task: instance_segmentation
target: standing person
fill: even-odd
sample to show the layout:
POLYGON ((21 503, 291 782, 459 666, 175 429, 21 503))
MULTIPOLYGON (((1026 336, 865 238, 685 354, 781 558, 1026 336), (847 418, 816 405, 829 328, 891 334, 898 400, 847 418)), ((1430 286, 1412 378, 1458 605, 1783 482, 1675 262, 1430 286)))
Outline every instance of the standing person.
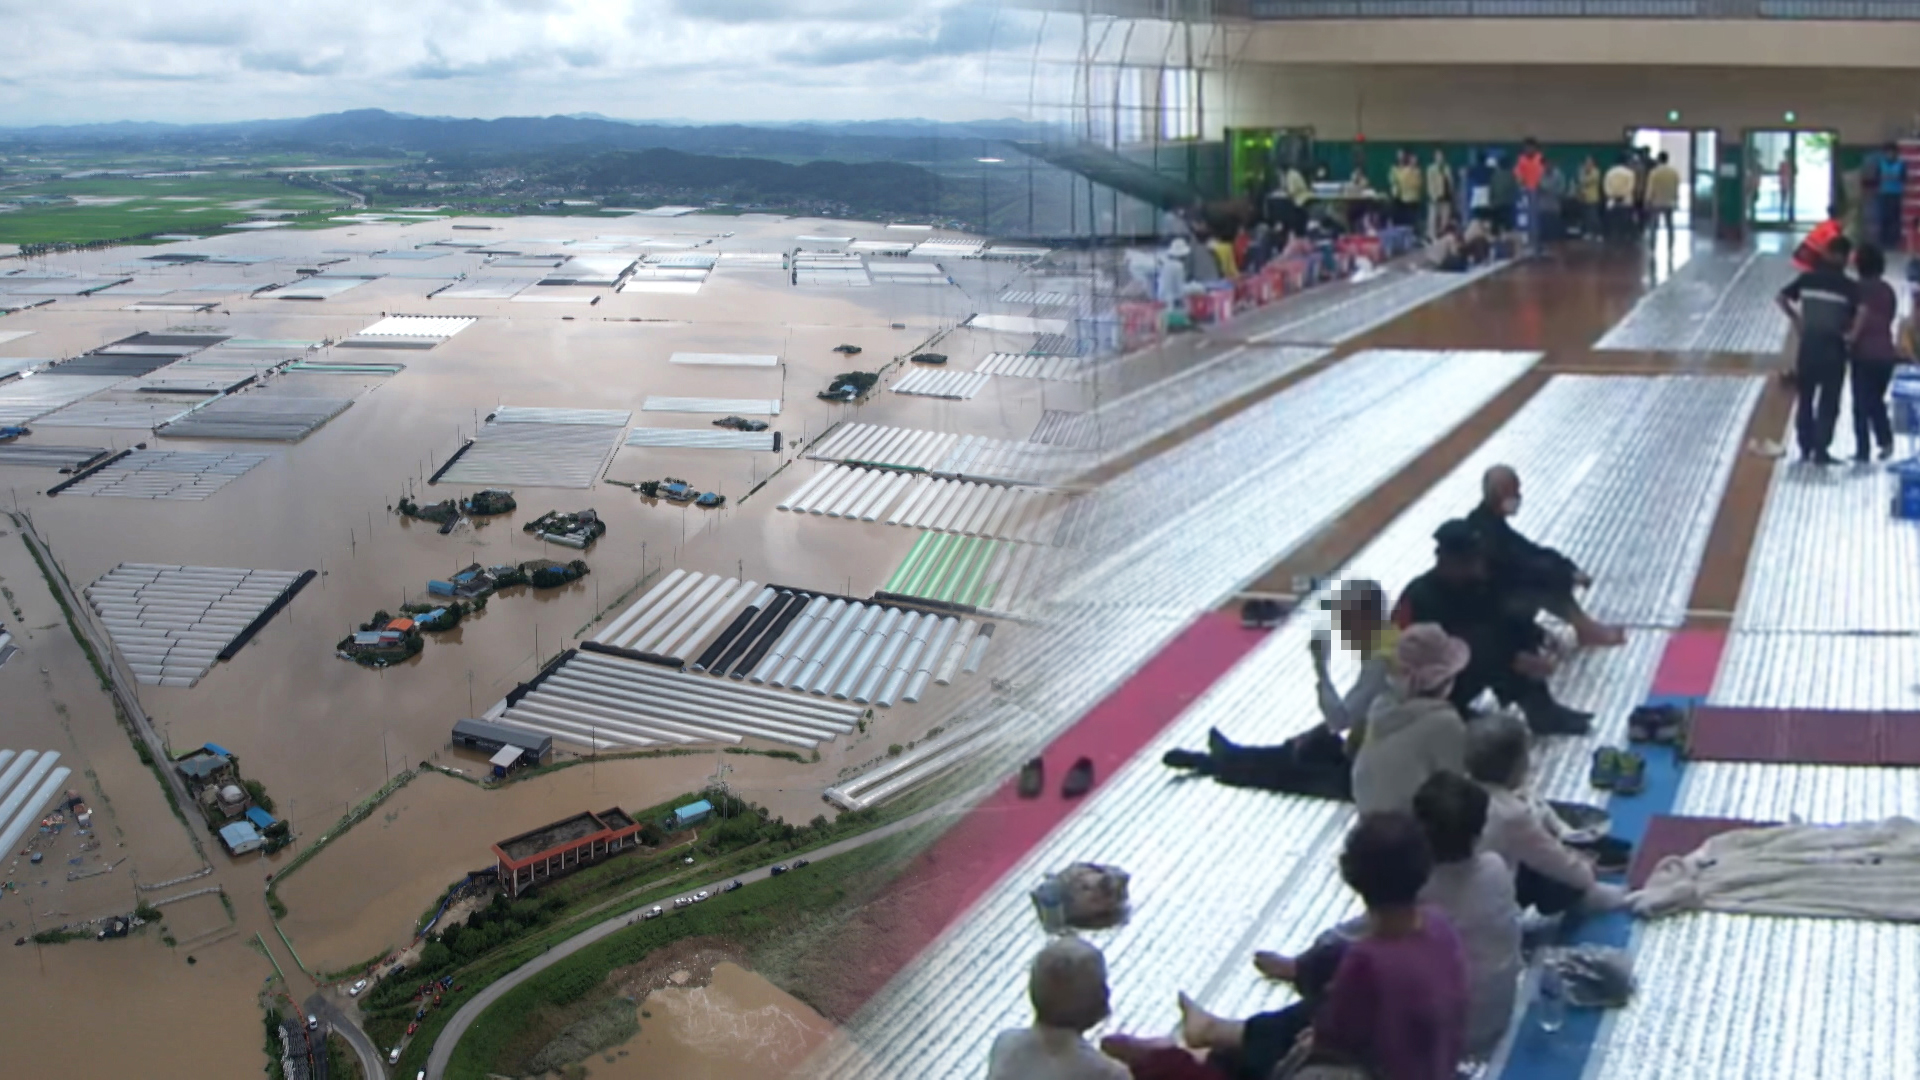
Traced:
POLYGON ((1594 157, 1589 155, 1583 161, 1576 179, 1577 199, 1580 209, 1580 226, 1583 237, 1589 240, 1597 239, 1600 235, 1603 180, 1601 172, 1594 157))
POLYGON ((1538 234, 1547 241, 1557 241, 1563 238, 1565 210, 1569 195, 1569 180, 1558 164, 1549 161, 1540 188, 1539 210, 1542 220, 1538 234))
POLYGON ((1799 339, 1794 377, 1796 385, 1796 433, 1804 461, 1822 466, 1836 463, 1829 452, 1847 372, 1848 336, 1855 323, 1859 299, 1859 287, 1845 272, 1852 245, 1843 236, 1834 238, 1826 248, 1824 265, 1802 274, 1781 291, 1776 302, 1792 323, 1799 339))
POLYGON ((1491 209, 1490 221, 1497 233, 1504 234, 1513 232, 1517 226, 1517 214, 1522 194, 1519 180, 1514 171, 1505 167, 1503 159, 1496 155, 1489 157, 1489 198, 1491 209))
POLYGON ((1849 363, 1856 462, 1869 462, 1870 440, 1877 445, 1882 461, 1891 457, 1895 448, 1886 398, 1895 367, 1903 360, 1893 336, 1893 323, 1897 313, 1897 297, 1893 288, 1884 280, 1885 254, 1875 245, 1863 244, 1854 257, 1858 278, 1858 311, 1849 335, 1849 363))
POLYGON ((1907 175, 1906 163, 1900 158, 1897 145, 1889 141, 1884 148, 1878 166, 1876 197, 1878 233, 1881 248, 1885 251, 1898 250, 1902 245, 1903 205, 1907 175))
POLYGON ((1416 158, 1410 151, 1403 150, 1398 153, 1390 179, 1391 193, 1393 200, 1392 216, 1394 224, 1416 231, 1419 226, 1419 214, 1423 196, 1423 174, 1416 158))
POLYGON ((1682 184, 1680 172, 1671 165, 1669 155, 1662 151, 1648 175, 1646 187, 1647 225, 1650 232, 1657 235, 1664 224, 1669 244, 1674 240, 1674 215, 1680 201, 1682 184))
POLYGON ((1529 248, 1537 251, 1544 235, 1542 217, 1542 185, 1546 172, 1544 157, 1536 140, 1530 136, 1524 140, 1522 149, 1514 166, 1514 179, 1518 188, 1516 206, 1524 204, 1527 212, 1529 248))
POLYGON ((1428 203, 1428 238, 1435 239, 1441 237, 1453 223, 1453 203, 1455 195, 1453 175, 1443 150, 1435 149, 1431 164, 1426 168, 1425 186, 1428 203))
POLYGON ((1603 191, 1606 204, 1606 234, 1610 240, 1619 240, 1629 235, 1633 213, 1632 204, 1635 186, 1635 178, 1628 155, 1623 154, 1606 173, 1603 180, 1603 191))
POLYGON ((1795 267, 1803 273, 1809 273, 1821 268, 1827 260, 1827 253, 1831 243, 1844 237, 1844 227, 1840 219, 1840 209, 1836 206, 1829 206, 1825 220, 1813 229, 1807 237, 1797 246, 1792 258, 1795 267))

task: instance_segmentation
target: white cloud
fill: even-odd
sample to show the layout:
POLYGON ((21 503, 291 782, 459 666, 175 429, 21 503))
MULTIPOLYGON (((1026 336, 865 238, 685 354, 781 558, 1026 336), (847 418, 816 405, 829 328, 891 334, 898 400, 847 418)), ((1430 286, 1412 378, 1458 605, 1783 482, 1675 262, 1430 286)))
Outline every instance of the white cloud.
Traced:
POLYGON ((961 119, 1010 115, 1018 94, 986 93, 989 54, 997 0, 359 0, 267 5, 254 0, 169 0, 164 4, 108 0, 64 0, 55 4, 0 0, 0 126, 139 120, 182 122, 284 117, 369 107, 432 115, 491 116, 592 112, 624 118, 682 118, 702 121, 921 117, 961 119))

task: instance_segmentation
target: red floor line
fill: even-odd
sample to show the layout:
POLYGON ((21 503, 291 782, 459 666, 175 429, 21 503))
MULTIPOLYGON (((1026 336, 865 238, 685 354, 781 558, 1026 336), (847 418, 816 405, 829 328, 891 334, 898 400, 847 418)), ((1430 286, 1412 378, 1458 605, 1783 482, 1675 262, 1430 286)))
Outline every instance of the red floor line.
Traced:
POLYGON ((1264 638, 1265 632, 1244 629, 1236 616, 1210 612, 1188 627, 1136 673, 1044 750, 1045 786, 1040 798, 1022 799, 1017 794, 1017 777, 1012 777, 910 864, 881 902, 890 908, 886 923, 861 941, 860 983, 852 988, 856 1006, 871 998, 1067 818, 1084 800, 1064 799, 1059 788, 1069 768, 1082 755, 1095 765, 1095 794, 1101 785, 1157 736, 1264 638))
POLYGON ((1716 630, 1685 630, 1675 634, 1669 639, 1653 680, 1652 695, 1657 698, 1684 698, 1705 700, 1710 694, 1727 641, 1726 632, 1716 630))

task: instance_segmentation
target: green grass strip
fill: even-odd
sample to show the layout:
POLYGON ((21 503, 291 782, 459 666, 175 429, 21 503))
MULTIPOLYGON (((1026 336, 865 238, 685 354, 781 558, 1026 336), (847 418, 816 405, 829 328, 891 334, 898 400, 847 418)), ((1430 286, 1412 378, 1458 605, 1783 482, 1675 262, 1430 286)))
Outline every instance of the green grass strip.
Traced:
POLYGON ((909 576, 919 560, 930 546, 930 540, 935 534, 924 531, 914 544, 884 587, 884 591, 897 592, 899 587, 909 576))

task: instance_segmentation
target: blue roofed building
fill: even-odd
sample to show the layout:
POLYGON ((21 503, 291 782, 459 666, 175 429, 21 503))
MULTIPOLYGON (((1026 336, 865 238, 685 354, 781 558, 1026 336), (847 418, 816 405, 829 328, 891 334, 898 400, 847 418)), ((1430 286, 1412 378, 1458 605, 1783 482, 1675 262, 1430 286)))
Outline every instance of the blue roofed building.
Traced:
POLYGON ((677 830, 693 827, 707 820, 713 812, 713 807, 709 801, 701 800, 676 809, 669 819, 670 828, 677 830))
POLYGON ((219 830, 221 841, 231 855, 238 856, 261 848, 264 844, 264 840, 253 824, 246 820, 231 822, 219 830))
POLYGON ((259 806, 253 806, 246 811, 244 816, 247 821, 263 832, 277 824, 277 820, 270 814, 259 806))

